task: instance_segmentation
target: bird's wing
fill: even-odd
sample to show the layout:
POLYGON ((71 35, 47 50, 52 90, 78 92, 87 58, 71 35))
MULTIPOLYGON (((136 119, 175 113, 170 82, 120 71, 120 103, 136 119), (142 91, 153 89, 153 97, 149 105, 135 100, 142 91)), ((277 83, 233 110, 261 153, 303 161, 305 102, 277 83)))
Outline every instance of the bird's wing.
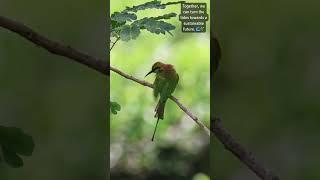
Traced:
POLYGON ((154 86, 154 91, 153 89, 154 97, 157 98, 159 94, 163 88, 163 87, 165 83, 165 79, 161 76, 157 75, 155 80, 153 84, 154 86))
POLYGON ((172 82, 172 88, 173 88, 171 93, 173 93, 173 92, 175 89, 178 83, 179 79, 179 75, 176 73, 172 82))
POLYGON ((166 81, 164 81, 162 88, 160 91, 160 101, 165 102, 170 96, 172 92, 171 93, 170 82, 166 81))
POLYGON ((167 96, 170 96, 174 91, 178 83, 179 79, 179 77, 177 73, 175 73, 169 81, 168 89, 168 93, 169 95, 167 96))
POLYGON ((160 94, 161 97, 160 98, 164 101, 171 96, 171 95, 174 91, 178 83, 179 79, 179 78, 178 74, 174 74, 174 76, 166 81, 165 80, 164 86, 163 86, 161 91, 160 94))

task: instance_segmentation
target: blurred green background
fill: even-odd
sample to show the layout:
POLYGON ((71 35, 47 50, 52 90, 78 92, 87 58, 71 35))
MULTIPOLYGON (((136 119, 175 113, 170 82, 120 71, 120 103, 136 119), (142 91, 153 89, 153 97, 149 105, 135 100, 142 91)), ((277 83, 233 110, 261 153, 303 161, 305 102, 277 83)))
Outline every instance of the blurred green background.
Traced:
MULTIPOLYGON (((267 167, 279 174, 281 179, 300 180, 312 180, 320 178, 320 173, 319 169, 320 161, 318 154, 320 147, 319 137, 320 115, 320 71, 319 48, 320 14, 319 10, 320 2, 311 0, 302 1, 292 0, 273 1, 235 0, 214 1, 215 28, 222 45, 222 60, 220 68, 215 78, 215 114, 222 118, 224 126, 228 128, 237 139, 255 154, 258 159, 267 167)), ((215 157, 213 162, 216 179, 220 180, 254 180, 259 179, 216 141, 217 145, 214 153, 215 157)))
MULTIPOLYGON (((0 27, 0 124, 4 126, 15 126, 21 128, 25 132, 33 137, 35 142, 35 149, 32 156, 24 158, 24 167, 16 169, 11 168, 0 162, 0 180, 26 179, 57 180, 105 179, 106 173, 106 105, 106 81, 105 76, 63 57, 53 55, 15 34, 0 27)), ((0 14, 24 23, 40 33, 51 39, 58 40, 64 44, 71 46, 98 57, 106 58, 106 27, 105 23, 106 1, 64 0, 49 1, 31 0, 27 1, 13 0, 0 0, 0 14)))
MULTIPOLYGON (((124 179, 129 180, 146 179, 155 180, 159 179, 178 180, 207 180, 209 172, 209 137, 175 104, 168 100, 165 111, 165 119, 159 122, 155 142, 150 142, 156 122, 154 115, 154 109, 157 102, 153 99, 152 89, 140 85, 111 72, 111 100, 119 103, 123 109, 116 115, 111 115, 110 159, 111 179, 124 179)), ((168 34, 164 35, 158 35, 143 31, 137 39, 127 42, 119 41, 111 51, 111 65, 131 75, 153 83, 154 75, 144 78, 156 61, 173 64, 180 77, 179 84, 173 94, 209 127, 210 105, 210 46, 209 33, 185 33, 181 33, 181 24, 176 16, 168 21, 177 27, 173 32, 173 37, 168 34)), ((180 14, 180 5, 172 5, 163 10, 149 10, 138 12, 138 18, 156 16, 173 12, 180 14)), ((138 5, 148 1, 144 0, 126 0, 112 0, 110 12, 121 11, 127 6, 138 5)), ((208 22, 207 32, 209 32, 210 27, 208 22)), ((205 2, 209 4, 209 0, 200 2, 205 2)), ((170 1, 161 1, 165 3, 170 1)))

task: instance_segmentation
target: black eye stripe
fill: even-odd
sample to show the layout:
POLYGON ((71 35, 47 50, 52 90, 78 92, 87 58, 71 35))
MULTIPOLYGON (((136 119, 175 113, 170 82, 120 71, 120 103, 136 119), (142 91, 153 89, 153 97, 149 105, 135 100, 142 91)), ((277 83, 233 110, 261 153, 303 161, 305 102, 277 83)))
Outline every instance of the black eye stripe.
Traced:
POLYGON ((160 67, 157 67, 152 70, 154 71, 158 69, 160 69, 160 67))

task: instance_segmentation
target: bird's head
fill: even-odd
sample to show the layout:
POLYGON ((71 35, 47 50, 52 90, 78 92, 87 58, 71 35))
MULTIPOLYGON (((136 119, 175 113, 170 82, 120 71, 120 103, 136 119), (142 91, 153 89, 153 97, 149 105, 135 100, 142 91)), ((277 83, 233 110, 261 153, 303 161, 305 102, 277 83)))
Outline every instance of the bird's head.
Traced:
POLYGON ((147 74, 145 77, 152 73, 156 73, 160 72, 161 69, 164 64, 163 63, 158 61, 159 62, 154 63, 150 72, 148 73, 147 74))

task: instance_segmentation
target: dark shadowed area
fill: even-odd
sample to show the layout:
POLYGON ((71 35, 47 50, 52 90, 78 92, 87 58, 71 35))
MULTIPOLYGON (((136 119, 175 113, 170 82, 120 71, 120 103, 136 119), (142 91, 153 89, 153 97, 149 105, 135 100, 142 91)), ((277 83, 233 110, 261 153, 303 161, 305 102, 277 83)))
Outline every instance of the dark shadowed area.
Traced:
MULTIPOLYGON (((215 78, 215 114, 222 118, 222 122, 239 141, 255 154, 258 159, 267 167, 278 174, 281 179, 299 180, 304 179, 319 179, 320 175, 319 167, 320 161, 317 154, 320 150, 319 136, 320 116, 320 97, 319 93, 320 87, 320 51, 319 46, 320 14, 318 9, 320 2, 309 0, 303 2, 288 0, 276 1, 230 0, 215 1, 214 6, 215 10, 215 30, 222 46, 222 58, 218 72, 215 78)), ((215 141, 214 160, 214 171, 216 179, 229 180, 257 180, 258 178, 222 146, 219 142, 215 141)))
MULTIPOLYGON (((24 133, 33 138, 34 144, 34 149, 31 156, 21 156, 24 164, 21 168, 13 168, 3 161, 0 162, 0 180, 28 179, 57 180, 105 179, 106 173, 106 86, 105 76, 97 72, 63 57, 53 55, 15 34, 0 27, 0 129, 5 135, 21 133, 15 129, 9 129, 12 131, 3 130, 3 127, 17 127, 24 133)), ((106 51, 106 34, 105 17, 106 1, 64 1, 60 0, 54 1, 48 1, 32 0, 27 2, 15 0, 1 0, 0 15, 22 22, 42 35, 78 49, 95 56, 105 59, 106 51)), ((18 150, 23 153, 28 151, 20 147, 18 150)), ((25 142, 18 138, 12 138, 17 142, 25 142)), ((30 143, 26 143, 26 147, 30 147, 30 143)))

